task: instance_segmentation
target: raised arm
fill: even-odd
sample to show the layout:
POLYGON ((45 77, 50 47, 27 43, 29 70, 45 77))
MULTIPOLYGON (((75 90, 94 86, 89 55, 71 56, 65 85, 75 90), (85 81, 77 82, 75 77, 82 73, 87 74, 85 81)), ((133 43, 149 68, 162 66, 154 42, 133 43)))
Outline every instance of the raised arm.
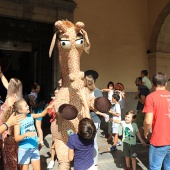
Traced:
POLYGON ((1 67, 0 65, 0 76, 2 83, 7 90, 8 88, 8 83, 9 85, 8 81, 2 72, 1 67))
POLYGON ((110 89, 103 89, 100 91, 105 92, 110 92, 110 89))
POLYGON ((110 121, 110 122, 114 122, 120 124, 121 124, 121 120, 119 120, 111 118, 110 121))
POLYGON ((121 114, 120 113, 116 113, 111 110, 109 110, 109 113, 115 116, 119 117, 121 114))
POLYGON ((48 107, 46 108, 39 114, 33 114, 35 113, 31 114, 34 119, 38 118, 43 117, 47 114, 48 110, 48 107))
POLYGON ((15 116, 14 112, 6 122, 5 124, 4 122, 4 124, 0 126, 0 133, 1 135, 4 131, 9 130, 7 129, 14 125, 18 124, 20 121, 24 119, 24 116, 23 115, 19 115, 15 116))
POLYGON ((98 115, 103 116, 105 119, 107 115, 106 113, 102 113, 98 111, 95 109, 94 108, 94 112, 98 115))

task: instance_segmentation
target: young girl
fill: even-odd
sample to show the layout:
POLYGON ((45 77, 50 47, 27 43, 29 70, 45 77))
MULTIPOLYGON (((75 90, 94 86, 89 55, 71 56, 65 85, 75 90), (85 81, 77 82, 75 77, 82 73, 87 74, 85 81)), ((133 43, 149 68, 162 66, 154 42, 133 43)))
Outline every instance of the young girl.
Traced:
POLYGON ((113 122, 120 123, 122 125, 123 129, 123 140, 122 138, 123 144, 123 153, 125 157, 126 163, 126 170, 130 170, 130 158, 132 161, 132 166, 133 170, 136 170, 136 159, 137 155, 136 150, 136 135, 137 135, 139 139, 144 146, 147 145, 143 141, 141 137, 136 123, 133 122, 136 116, 133 111, 130 111, 126 113, 125 117, 125 121, 121 121, 113 118, 110 120, 113 122))
POLYGON ((42 113, 38 114, 27 114, 30 113, 29 107, 25 100, 23 99, 20 100, 14 103, 12 112, 13 111, 17 114, 22 114, 26 117, 25 118, 20 124, 14 126, 14 133, 15 141, 18 142, 18 164, 20 164, 22 170, 28 170, 30 162, 31 162, 34 170, 40 170, 40 156, 38 148, 37 135, 36 130, 34 124, 34 119, 40 117, 44 117, 47 113, 48 109, 52 107, 52 105, 48 106, 42 113))

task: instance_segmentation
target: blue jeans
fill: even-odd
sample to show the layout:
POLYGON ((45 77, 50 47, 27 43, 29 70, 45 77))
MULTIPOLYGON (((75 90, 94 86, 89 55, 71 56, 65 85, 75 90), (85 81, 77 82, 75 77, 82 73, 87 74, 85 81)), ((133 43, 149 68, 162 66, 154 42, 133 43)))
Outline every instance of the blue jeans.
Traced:
POLYGON ((166 146, 156 146, 150 145, 149 152, 149 162, 150 170, 161 170, 162 164, 164 168, 164 170, 170 170, 170 145, 166 146))

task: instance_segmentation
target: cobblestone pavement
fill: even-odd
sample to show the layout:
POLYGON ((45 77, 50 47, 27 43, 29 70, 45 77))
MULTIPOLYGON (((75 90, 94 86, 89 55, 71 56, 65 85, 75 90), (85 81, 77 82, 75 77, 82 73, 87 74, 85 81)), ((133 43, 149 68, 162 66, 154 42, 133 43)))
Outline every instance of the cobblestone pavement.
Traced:
MULTIPOLYGON (((98 132, 98 141, 99 149, 98 168, 100 170, 119 170, 124 170, 125 168, 125 158, 123 157, 122 152, 123 147, 122 146, 118 146, 116 151, 111 151, 113 152, 108 151, 108 148, 112 145, 107 143, 105 136, 104 138, 104 131, 100 129, 98 132)), ((51 135, 49 130, 45 130, 47 134, 44 139, 45 146, 42 147, 40 151, 41 157, 41 170, 47 170, 47 166, 50 161, 50 148, 52 140, 51 135)), ((137 154, 138 152, 137 161, 137 170, 147 170, 148 168, 148 145, 147 147, 143 147, 141 144, 137 144, 137 154)), ((58 164, 57 160, 56 159, 55 164, 53 170, 57 170, 58 164)), ((31 164, 29 170, 32 170, 31 164)), ((70 169, 73 170, 73 167, 70 169)))

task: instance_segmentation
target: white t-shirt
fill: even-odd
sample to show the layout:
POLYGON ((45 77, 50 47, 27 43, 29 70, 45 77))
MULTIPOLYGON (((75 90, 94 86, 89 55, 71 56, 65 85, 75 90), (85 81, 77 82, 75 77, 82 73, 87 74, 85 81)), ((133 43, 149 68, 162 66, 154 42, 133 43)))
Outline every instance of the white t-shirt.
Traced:
POLYGON ((110 90, 108 93, 108 98, 111 103, 112 104, 113 104, 112 101, 112 97, 114 90, 110 90))
POLYGON ((136 123, 133 123, 129 124, 131 123, 127 124, 125 121, 121 121, 121 124, 123 128, 123 137, 122 141, 129 144, 135 145, 136 143, 136 133, 140 131, 139 130, 136 123))
POLYGON ((121 120, 121 110, 120 105, 118 102, 116 105, 115 103, 115 105, 111 107, 111 110, 115 113, 116 113, 120 114, 120 116, 117 116, 113 115, 113 119, 120 120, 121 120))

